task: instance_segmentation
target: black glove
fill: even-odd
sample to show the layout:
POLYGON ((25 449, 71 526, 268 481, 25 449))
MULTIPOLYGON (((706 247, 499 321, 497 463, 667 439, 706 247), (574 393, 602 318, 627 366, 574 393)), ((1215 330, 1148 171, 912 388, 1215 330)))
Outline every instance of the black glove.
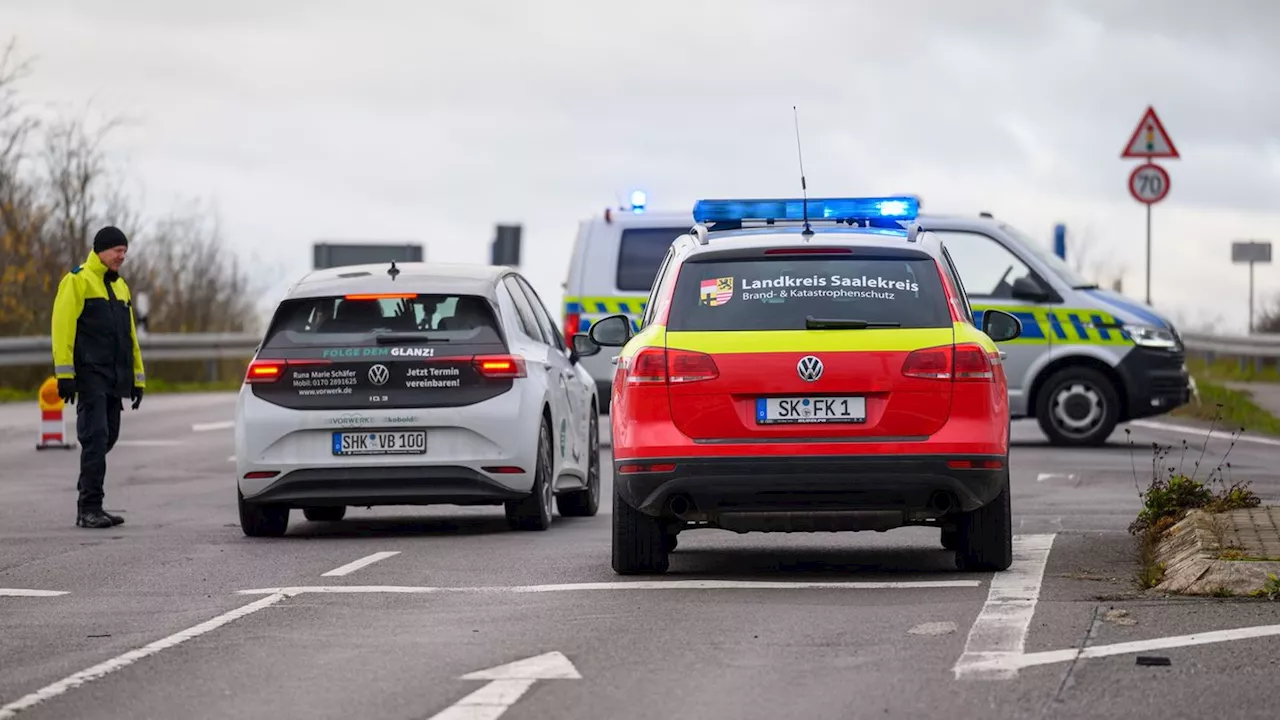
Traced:
POLYGON ((141 404, 144 392, 143 388, 134 386, 131 391, 132 409, 137 410, 141 404))
POLYGON ((64 403, 69 404, 74 404, 77 391, 76 386, 75 378, 61 378, 57 380, 57 386, 58 394, 64 403))

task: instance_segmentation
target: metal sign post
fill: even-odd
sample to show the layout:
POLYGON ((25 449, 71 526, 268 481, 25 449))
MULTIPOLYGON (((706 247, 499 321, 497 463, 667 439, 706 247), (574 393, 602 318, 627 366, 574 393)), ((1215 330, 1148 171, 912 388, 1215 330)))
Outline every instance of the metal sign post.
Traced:
POLYGON ((1238 241, 1232 243, 1232 263, 1237 264, 1249 264, 1249 285, 1248 334, 1253 334, 1254 330, 1254 267, 1256 263, 1271 264, 1271 241, 1238 241))
POLYGON ((1135 129, 1122 154, 1122 158, 1147 159, 1146 163, 1136 168, 1129 177, 1129 192, 1136 200, 1146 205, 1146 304, 1151 305, 1151 206, 1167 197, 1170 185, 1169 174, 1161 167, 1151 162, 1153 158, 1179 159, 1180 155, 1152 107, 1149 106, 1135 129))

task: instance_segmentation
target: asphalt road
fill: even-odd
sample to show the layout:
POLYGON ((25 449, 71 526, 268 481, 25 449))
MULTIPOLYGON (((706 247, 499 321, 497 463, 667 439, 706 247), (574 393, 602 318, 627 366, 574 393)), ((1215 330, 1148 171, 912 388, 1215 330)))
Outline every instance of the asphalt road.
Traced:
MULTIPOLYGON (((1261 601, 1164 599, 1135 592, 1135 546, 1125 530, 1139 506, 1133 471, 1150 473, 1152 442, 1193 441, 1187 463, 1199 456, 1199 433, 1134 427, 1132 453, 1121 429, 1104 449, 1069 451, 1048 448, 1034 424, 1015 423, 1014 507, 1019 556, 1012 570, 998 575, 956 573, 934 530, 905 529, 883 534, 745 535, 708 530, 683 533, 668 575, 651 579, 619 578, 609 568, 609 509, 592 519, 560 519, 545 533, 508 532, 500 509, 354 509, 340 524, 309 523, 295 511, 287 538, 247 539, 238 528, 232 470, 231 395, 149 397, 139 412, 126 410, 121 444, 110 457, 106 507, 128 518, 121 528, 94 531, 74 528, 76 452, 34 450, 38 414, 34 405, 0 406, 0 718, 509 718, 1073 718, 1274 717, 1280 636, 1249 629, 1243 638, 1192 646, 1177 636, 1280 624, 1280 605, 1261 601), (1169 666, 1138 665, 1140 654, 1169 658, 1169 666)), ((1243 442, 1231 451, 1232 471, 1270 501, 1280 501, 1279 443, 1243 442)), ((1229 443, 1213 439, 1204 462, 1216 462, 1229 443)))

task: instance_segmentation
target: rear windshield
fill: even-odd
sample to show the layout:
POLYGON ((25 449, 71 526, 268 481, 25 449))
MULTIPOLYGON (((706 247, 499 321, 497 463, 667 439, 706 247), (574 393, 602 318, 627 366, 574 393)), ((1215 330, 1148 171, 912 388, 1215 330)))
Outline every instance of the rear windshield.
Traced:
POLYGON ((501 343, 501 337, 493 311, 487 300, 478 296, 462 295, 420 294, 388 297, 328 297, 287 300, 278 308, 264 346, 273 348, 323 346, 364 346, 377 344, 380 335, 400 341, 416 341, 426 343, 501 343))
POLYGON ((680 270, 668 321, 669 331, 806 330, 806 318, 896 322, 903 328, 936 328, 952 326, 948 303, 933 259, 844 258, 779 258, 687 263, 680 270))
POLYGON ((629 292, 649 292, 661 263, 674 240, 679 236, 689 232, 689 227, 678 227, 674 228, 635 228, 622 230, 616 280, 618 290, 629 292))

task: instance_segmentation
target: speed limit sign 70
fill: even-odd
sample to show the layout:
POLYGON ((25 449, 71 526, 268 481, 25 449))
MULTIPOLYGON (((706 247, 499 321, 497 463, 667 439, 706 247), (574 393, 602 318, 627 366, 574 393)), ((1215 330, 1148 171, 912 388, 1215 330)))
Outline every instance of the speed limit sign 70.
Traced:
POLYGON ((1157 203, 1165 198, 1170 188, 1170 179, 1168 173, 1161 167, 1153 163, 1149 163, 1138 166, 1131 174, 1129 180, 1129 190, 1132 196, 1138 201, 1149 205, 1157 203))

